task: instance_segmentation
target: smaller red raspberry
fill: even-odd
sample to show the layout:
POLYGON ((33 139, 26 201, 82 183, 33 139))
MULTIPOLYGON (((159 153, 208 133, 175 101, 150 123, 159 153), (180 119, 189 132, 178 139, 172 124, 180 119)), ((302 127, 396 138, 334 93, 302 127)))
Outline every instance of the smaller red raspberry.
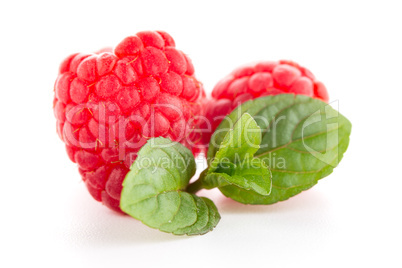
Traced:
POLYGON ((212 99, 208 102, 206 110, 206 117, 208 121, 202 124, 202 144, 207 148, 212 134, 226 115, 227 115, 240 104, 246 101, 260 97, 272 95, 285 94, 298 94, 305 95, 328 102, 328 94, 324 85, 315 79, 314 75, 307 69, 293 62, 282 60, 278 62, 263 62, 241 67, 237 69, 217 83, 212 92, 212 99))

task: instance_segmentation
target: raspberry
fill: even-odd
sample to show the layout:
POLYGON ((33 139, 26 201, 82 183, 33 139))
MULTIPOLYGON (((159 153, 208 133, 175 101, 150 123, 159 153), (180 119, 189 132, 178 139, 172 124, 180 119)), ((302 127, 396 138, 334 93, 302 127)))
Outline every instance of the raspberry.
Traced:
POLYGON ((54 113, 57 120, 57 132, 66 145, 67 153, 72 162, 77 163, 81 176, 93 198, 114 210, 120 212, 119 203, 123 180, 139 150, 149 138, 161 136, 170 138, 183 144, 197 154, 196 142, 201 138, 193 130, 199 123, 195 116, 203 114, 202 103, 206 97, 201 83, 194 76, 194 69, 190 59, 182 52, 176 49, 174 39, 165 32, 144 31, 126 38, 113 50, 109 48, 103 49, 93 54, 74 54, 66 58, 61 64, 55 86, 54 113))
POLYGON ((238 68, 219 82, 217 83, 212 92, 212 99, 208 101, 205 115, 208 121, 201 124, 203 131, 201 144, 205 147, 208 147, 211 136, 222 120, 227 115, 240 104, 248 100, 269 95, 286 94, 302 94, 328 102, 328 94, 324 85, 315 79, 314 75, 307 69, 293 62, 282 60, 278 62, 262 62, 255 64, 238 68))

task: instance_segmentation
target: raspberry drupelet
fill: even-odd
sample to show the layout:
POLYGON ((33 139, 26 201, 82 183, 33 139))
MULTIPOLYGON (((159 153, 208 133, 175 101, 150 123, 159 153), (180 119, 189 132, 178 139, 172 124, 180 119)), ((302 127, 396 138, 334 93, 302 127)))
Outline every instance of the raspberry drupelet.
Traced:
POLYGON ((283 94, 302 94, 328 102, 328 94, 324 85, 315 79, 314 75, 307 69, 293 62, 282 60, 278 62, 262 62, 241 67, 237 69, 217 83, 212 92, 212 99, 208 101, 205 115, 209 123, 203 122, 201 128, 203 129, 202 140, 203 147, 207 148, 211 137, 215 130, 226 115, 230 114, 238 105, 246 101, 265 96, 283 94))
POLYGON ((176 48, 173 38, 165 32, 144 31, 128 37, 118 44, 114 50, 107 48, 93 54, 74 54, 66 58, 61 64, 58 77, 55 84, 54 113, 57 120, 57 131, 60 137, 64 141, 69 158, 78 165, 81 176, 93 198, 114 210, 120 212, 119 203, 123 180, 135 158, 137 153, 149 138, 162 136, 181 143, 198 154, 196 143, 201 137, 193 130, 199 122, 198 115, 203 115, 203 108, 201 104, 205 99, 205 93, 201 83, 194 77, 194 68, 188 56, 176 48))

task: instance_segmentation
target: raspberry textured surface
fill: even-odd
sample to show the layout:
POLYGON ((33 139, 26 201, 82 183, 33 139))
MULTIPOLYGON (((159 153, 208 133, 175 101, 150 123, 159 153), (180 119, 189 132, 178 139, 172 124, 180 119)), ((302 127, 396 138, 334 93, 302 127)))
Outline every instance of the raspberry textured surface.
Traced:
POLYGON ((165 137, 181 143, 192 150, 195 155, 198 151, 196 144, 201 138, 194 130, 198 123, 196 115, 203 115, 203 108, 201 104, 206 97, 201 83, 194 77, 194 68, 188 56, 176 49, 174 39, 165 32, 144 31, 128 37, 118 44, 115 49, 105 48, 93 54, 74 54, 66 58, 60 65, 59 74, 54 87, 55 95, 53 104, 58 134, 65 144, 69 158, 78 165, 81 176, 93 198, 114 210, 120 212, 119 203, 123 180, 141 147, 152 137, 165 137))
POLYGON ((298 94, 305 95, 328 102, 328 93, 323 83, 317 81, 314 75, 307 69, 294 62, 282 60, 277 62, 261 62, 240 67, 235 70, 216 84, 212 92, 212 97, 208 102, 206 106, 206 115, 207 121, 203 122, 201 128, 203 129, 202 142, 203 146, 207 148, 211 137, 214 131, 226 115, 230 114, 237 106, 246 101, 260 97, 271 95, 286 94, 298 94))

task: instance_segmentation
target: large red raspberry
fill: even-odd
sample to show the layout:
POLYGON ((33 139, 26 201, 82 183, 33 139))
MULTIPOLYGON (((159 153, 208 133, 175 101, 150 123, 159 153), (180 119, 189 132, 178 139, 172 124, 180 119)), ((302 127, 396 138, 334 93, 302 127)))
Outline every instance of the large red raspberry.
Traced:
POLYGON ((61 139, 65 142, 68 155, 72 161, 77 163, 82 177, 90 193, 94 198, 113 210, 120 211, 119 203, 123 180, 139 150, 149 138, 163 136, 179 142, 196 152, 194 144, 200 139, 193 130, 198 123, 196 116, 203 114, 201 102, 206 97, 201 84, 195 79, 193 66, 189 58, 183 53, 175 48, 175 43, 171 36, 164 32, 145 31, 124 39, 114 50, 105 49, 95 54, 73 54, 62 62, 55 85, 54 111, 57 122, 57 131, 61 139))
POLYGON ((307 69, 293 62, 282 60, 278 62, 262 62, 238 68, 219 82, 217 83, 212 92, 212 99, 208 102, 205 115, 209 123, 203 121, 202 126, 203 130, 202 143, 207 148, 211 137, 211 136, 222 120, 227 115, 240 104, 248 100, 270 95, 289 93, 306 95, 315 98, 328 102, 328 94, 324 85, 315 79, 314 75, 307 69))

